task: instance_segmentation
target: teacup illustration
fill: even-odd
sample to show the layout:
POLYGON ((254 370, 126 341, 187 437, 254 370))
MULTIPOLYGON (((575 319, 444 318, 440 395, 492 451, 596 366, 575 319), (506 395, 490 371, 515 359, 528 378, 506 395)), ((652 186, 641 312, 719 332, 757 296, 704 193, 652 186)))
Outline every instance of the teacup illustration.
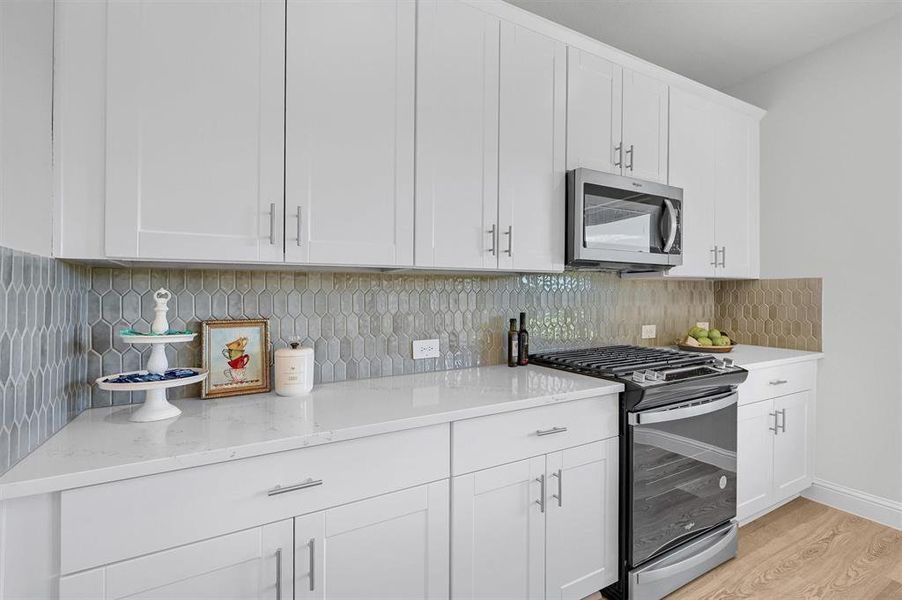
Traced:
POLYGON ((229 367, 233 369, 244 369, 249 361, 250 359, 250 355, 244 354, 228 361, 229 367))
POLYGON ((242 368, 229 368, 222 371, 226 378, 230 379, 232 383, 241 383, 245 382, 246 376, 246 369, 242 368))

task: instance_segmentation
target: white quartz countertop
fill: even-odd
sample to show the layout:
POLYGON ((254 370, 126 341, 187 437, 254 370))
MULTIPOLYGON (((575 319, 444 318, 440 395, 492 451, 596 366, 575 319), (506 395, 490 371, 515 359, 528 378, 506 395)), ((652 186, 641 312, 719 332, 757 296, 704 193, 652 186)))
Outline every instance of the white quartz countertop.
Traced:
POLYGON ((283 398, 270 394, 211 400, 190 399, 172 402, 184 411, 178 418, 150 423, 130 423, 128 419, 135 406, 88 409, 0 478, 0 499, 34 495, 321 444, 607 394, 620 393, 623 385, 537 366, 520 367, 494 366, 486 367, 350 381, 317 386, 311 394, 302 398, 283 398))
POLYGON ((821 359, 824 353, 784 349, 740 344, 729 353, 715 355, 721 357, 728 357, 733 359, 737 365, 750 370, 762 369, 779 365, 821 359))

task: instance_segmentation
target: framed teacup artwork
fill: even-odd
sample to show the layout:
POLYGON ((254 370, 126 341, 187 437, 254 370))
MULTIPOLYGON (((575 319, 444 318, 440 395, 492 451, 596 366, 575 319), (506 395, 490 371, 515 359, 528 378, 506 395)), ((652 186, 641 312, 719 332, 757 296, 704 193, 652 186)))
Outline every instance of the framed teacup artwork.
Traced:
POLYGON ((202 367, 207 369, 209 374, 202 387, 202 398, 210 398, 267 392, 271 391, 270 370, 269 331, 268 320, 219 320, 202 322, 202 367))

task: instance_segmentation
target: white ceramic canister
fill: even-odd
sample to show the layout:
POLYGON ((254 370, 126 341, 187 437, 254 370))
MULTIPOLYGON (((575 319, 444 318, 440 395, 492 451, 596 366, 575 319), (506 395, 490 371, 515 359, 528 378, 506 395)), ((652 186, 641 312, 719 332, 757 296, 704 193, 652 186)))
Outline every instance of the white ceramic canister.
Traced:
POLYGON ((313 389, 314 359, 314 349, 306 347, 301 347, 299 343, 293 341, 288 348, 280 348, 275 351, 275 394, 282 396, 297 396, 309 393, 313 389))

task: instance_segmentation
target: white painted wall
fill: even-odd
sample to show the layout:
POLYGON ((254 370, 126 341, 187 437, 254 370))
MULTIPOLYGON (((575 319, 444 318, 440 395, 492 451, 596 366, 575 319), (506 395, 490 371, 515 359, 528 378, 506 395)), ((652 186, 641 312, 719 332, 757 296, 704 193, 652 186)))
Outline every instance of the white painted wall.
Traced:
POLYGON ((823 329, 825 358, 820 371, 818 391, 816 477, 823 480, 895 501, 902 501, 902 352, 900 348, 902 305, 902 193, 900 141, 902 137, 902 22, 896 17, 738 85, 729 92, 768 110, 761 131, 761 277, 823 276, 823 329))
POLYGON ((1 0, 0 5, 0 245, 42 255, 51 254, 52 211, 52 136, 53 4, 52 0, 1 0))

